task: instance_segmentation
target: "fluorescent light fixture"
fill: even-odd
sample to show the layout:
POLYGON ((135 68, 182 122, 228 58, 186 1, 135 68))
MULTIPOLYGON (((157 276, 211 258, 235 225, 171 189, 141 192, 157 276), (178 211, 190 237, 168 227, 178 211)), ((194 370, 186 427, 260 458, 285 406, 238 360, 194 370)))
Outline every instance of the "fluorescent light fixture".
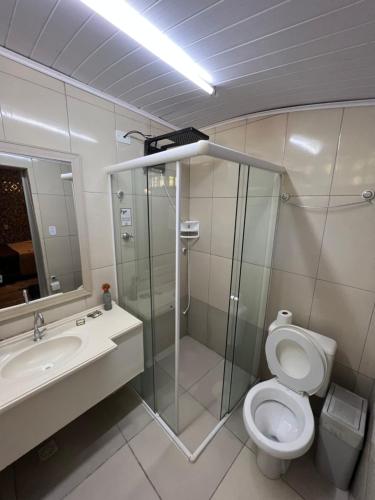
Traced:
POLYGON ((210 95, 214 94, 215 90, 213 86, 208 83, 212 81, 211 77, 206 71, 193 61, 190 56, 124 0, 80 0, 85 4, 117 28, 122 31, 151 52, 194 83, 210 95))

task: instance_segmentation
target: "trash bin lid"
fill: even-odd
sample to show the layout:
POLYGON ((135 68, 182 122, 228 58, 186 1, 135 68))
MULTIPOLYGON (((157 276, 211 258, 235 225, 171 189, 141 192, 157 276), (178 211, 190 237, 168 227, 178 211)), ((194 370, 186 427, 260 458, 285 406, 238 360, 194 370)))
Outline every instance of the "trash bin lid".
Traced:
POLYGON ((326 399, 322 412, 320 421, 320 425, 325 428, 330 432, 335 434, 339 438, 346 442, 351 446, 356 448, 362 445, 364 435, 367 411, 367 400, 341 387, 336 384, 332 383, 328 393, 326 399))

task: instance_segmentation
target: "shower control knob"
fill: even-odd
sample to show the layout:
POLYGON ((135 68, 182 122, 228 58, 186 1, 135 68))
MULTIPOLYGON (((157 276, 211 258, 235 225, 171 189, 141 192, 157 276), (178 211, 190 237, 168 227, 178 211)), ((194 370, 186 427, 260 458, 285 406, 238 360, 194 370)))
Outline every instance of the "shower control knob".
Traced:
POLYGON ((126 232, 121 235, 121 236, 123 240, 128 241, 135 238, 134 237, 131 233, 126 232))

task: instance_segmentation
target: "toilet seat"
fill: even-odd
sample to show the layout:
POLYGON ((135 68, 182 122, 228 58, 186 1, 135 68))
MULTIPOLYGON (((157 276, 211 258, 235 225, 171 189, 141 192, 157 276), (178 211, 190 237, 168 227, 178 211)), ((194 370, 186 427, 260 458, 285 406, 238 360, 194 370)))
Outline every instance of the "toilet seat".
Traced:
POLYGON ((275 328, 268 336, 265 347, 268 366, 272 374, 276 376, 280 383, 294 391, 305 393, 309 395, 315 394, 322 385, 325 379, 327 370, 327 364, 326 357, 323 350, 319 344, 302 328, 290 325, 283 325, 275 328))
POLYGON ((247 432, 256 445, 270 455, 281 459, 288 460, 302 456, 310 447, 314 437, 314 420, 308 396, 299 394, 283 386, 275 378, 258 384, 250 390, 245 399, 243 409, 243 418, 247 432), (285 427, 281 434, 269 435, 269 430, 275 431, 284 417, 285 427), (273 403, 276 403, 274 414, 268 413, 268 422, 263 421, 265 413, 272 409, 273 403), (285 409, 291 413, 292 421, 285 421, 285 409), (264 404, 264 415, 258 414, 264 404), (286 428, 288 424, 293 426, 290 430, 286 428))

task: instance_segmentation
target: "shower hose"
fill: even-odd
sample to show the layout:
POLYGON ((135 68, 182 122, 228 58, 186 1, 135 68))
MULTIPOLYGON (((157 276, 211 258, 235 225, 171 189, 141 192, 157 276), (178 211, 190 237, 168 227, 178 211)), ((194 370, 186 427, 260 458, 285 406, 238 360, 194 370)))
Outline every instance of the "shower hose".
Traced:
MULTIPOLYGON (((189 241, 187 241, 186 249, 187 261, 187 268, 188 272, 187 277, 188 299, 188 302, 186 307, 184 311, 183 310, 183 315, 186 315, 189 311, 191 303, 191 283, 190 260, 190 248, 189 241)), ((163 173, 160 173, 161 178, 162 180, 162 184, 165 191, 170 204, 176 214, 176 208, 174 203, 171 197, 166 185, 164 181, 163 173)), ((183 222, 180 218, 180 223, 183 222)))

